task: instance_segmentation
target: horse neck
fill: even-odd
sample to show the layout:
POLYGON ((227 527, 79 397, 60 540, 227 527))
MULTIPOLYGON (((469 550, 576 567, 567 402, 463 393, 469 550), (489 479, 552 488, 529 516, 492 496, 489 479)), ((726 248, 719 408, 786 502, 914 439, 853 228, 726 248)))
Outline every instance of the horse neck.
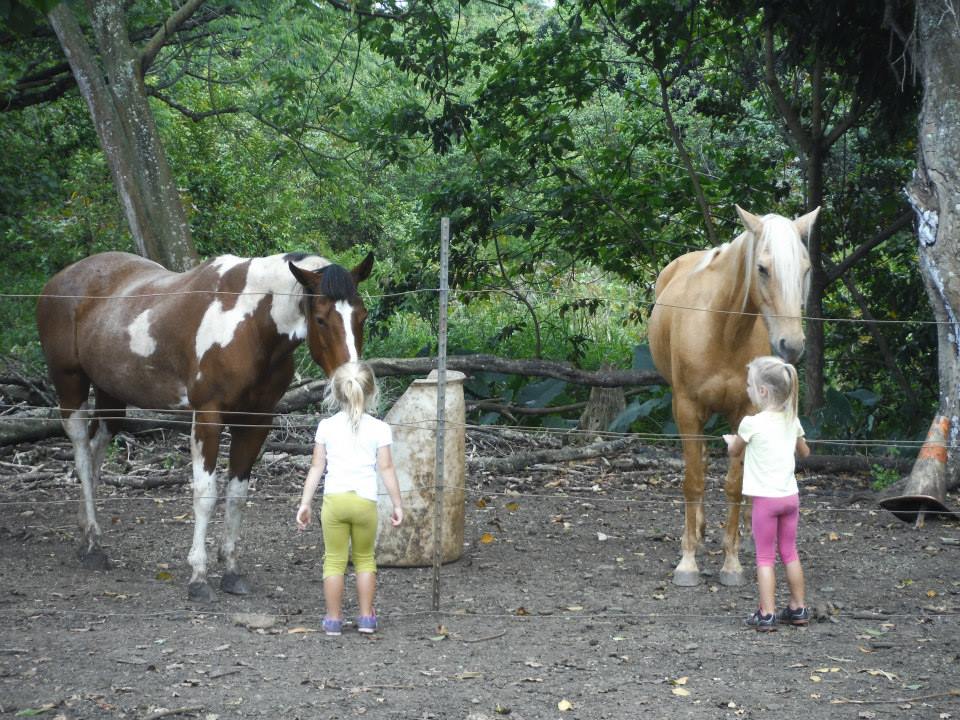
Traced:
POLYGON ((282 256, 273 256, 253 259, 247 277, 247 289, 270 296, 270 316, 279 334, 288 337, 292 343, 291 351, 307 337, 306 319, 302 308, 303 298, 303 288, 293 277, 287 267, 286 262, 282 256))
POLYGON ((752 272, 754 263, 753 247, 750 241, 750 235, 745 231, 720 252, 708 266, 709 271, 715 273, 714 291, 708 301, 707 307, 721 314, 725 334, 729 337, 735 337, 741 334, 750 332, 756 323, 757 306, 751 299, 752 272))

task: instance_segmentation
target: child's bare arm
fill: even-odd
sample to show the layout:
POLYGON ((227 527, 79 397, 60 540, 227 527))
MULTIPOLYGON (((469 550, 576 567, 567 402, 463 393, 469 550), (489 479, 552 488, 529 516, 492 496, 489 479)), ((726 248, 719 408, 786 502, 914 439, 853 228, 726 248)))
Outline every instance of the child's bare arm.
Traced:
POLYGON ((796 446, 795 450, 797 456, 801 458, 805 458, 810 455, 811 451, 807 443, 806 444, 805 438, 801 436, 797 438, 796 446))
POLYGON ((392 502, 393 510, 391 517, 391 523, 395 526, 399 526, 403 519, 403 511, 401 497, 391 452, 390 445, 379 447, 377 454, 377 467, 379 471, 392 502))
POLYGON ((317 442, 314 447, 311 466, 305 480, 300 503, 296 516, 298 527, 302 530, 310 523, 312 516, 312 510, 311 503, 317 487, 325 469, 326 460, 325 451, 325 445, 317 442))

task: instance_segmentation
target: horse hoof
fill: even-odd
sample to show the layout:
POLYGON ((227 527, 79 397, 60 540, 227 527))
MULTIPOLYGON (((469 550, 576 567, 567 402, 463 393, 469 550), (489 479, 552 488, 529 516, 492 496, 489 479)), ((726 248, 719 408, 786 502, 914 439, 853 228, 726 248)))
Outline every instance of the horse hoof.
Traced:
POLYGON ((207 603, 211 603, 216 601, 216 596, 209 583, 205 582, 191 582, 188 586, 188 597, 191 601, 207 603))
POLYGON ((722 585, 727 586, 739 586, 745 584, 745 579, 743 571, 735 572, 721 570, 719 578, 722 585))
POLYGON ((231 573, 226 573, 221 580, 220 587, 224 592, 237 595, 245 595, 250 593, 251 589, 245 578, 239 574, 231 573))
POLYGON ((78 552, 82 568, 89 570, 109 570, 110 565, 108 556, 101 548, 96 547, 87 551, 82 550, 78 552))
POLYGON ((700 576, 698 571, 683 571, 675 570, 673 576, 673 583, 678 586, 685 587, 693 587, 700 584, 700 576))

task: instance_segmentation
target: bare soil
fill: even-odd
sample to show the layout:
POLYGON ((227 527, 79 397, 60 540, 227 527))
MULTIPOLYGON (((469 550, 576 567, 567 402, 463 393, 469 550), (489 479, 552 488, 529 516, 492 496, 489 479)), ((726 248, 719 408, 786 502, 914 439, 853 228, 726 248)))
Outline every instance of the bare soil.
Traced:
MULTIPOLYGON (((337 639, 318 633, 322 616, 319 528, 298 534, 292 521, 308 457, 273 451, 260 460, 243 531, 242 559, 255 591, 247 597, 222 596, 214 606, 196 606, 185 597, 192 526, 188 485, 144 490, 104 485, 98 493, 99 516, 113 567, 105 572, 85 571, 76 560, 78 486, 71 472, 69 444, 54 440, 5 449, 0 464, 0 717, 97 718, 451 718, 476 720, 554 718, 960 718, 958 522, 936 521, 917 531, 863 499, 869 478, 802 475, 801 551, 815 622, 760 635, 742 624, 757 602, 755 586, 725 587, 718 584, 724 514, 720 457, 711 463, 707 539, 700 559, 704 582, 695 589, 671 585, 682 523, 678 449, 642 447, 616 457, 530 468, 509 477, 487 474, 476 461, 470 464, 463 558, 442 567, 439 578, 440 612, 432 611, 432 568, 381 568, 378 598, 381 631, 364 637, 350 627, 337 639)), ((178 442, 119 444, 105 471, 108 477, 166 478, 189 472, 183 439, 178 442)), ((524 441, 495 442, 487 432, 468 435, 470 457, 518 452, 524 441)), ((348 580, 347 614, 356 612, 352 584, 348 580)), ((750 569, 754 558, 747 548, 740 559, 750 569)))

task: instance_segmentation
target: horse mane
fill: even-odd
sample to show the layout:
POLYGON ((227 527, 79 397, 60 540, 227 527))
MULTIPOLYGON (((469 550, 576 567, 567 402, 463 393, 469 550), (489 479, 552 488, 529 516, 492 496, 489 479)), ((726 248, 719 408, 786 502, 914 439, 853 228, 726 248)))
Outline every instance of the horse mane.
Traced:
MULTIPOLYGON (((328 264, 317 269, 321 274, 321 280, 316 292, 335 301, 345 300, 349 301, 357 296, 357 286, 352 274, 342 266, 335 264, 328 264)), ((316 258, 317 256, 302 252, 291 252, 283 255, 283 261, 299 264, 308 258, 316 258)), ((304 287, 303 293, 308 296, 315 293, 304 287)))
POLYGON ((326 296, 336 301, 345 300, 350 300, 357 295, 357 286, 351 273, 342 266, 336 264, 332 264, 323 269, 319 290, 321 294, 326 296))
POLYGON ((784 299, 789 307, 798 306, 802 307, 806 288, 802 288, 802 284, 800 276, 803 244, 797 241, 796 229, 793 221, 778 215, 769 215, 764 217, 764 232, 756 247, 766 246, 770 249, 777 277, 790 279, 781 283, 784 299))
MULTIPOLYGON (((766 247, 770 249, 776 276, 783 278, 798 277, 801 266, 801 254, 802 244, 795 241, 795 229, 792 221, 772 213, 763 217, 763 232, 759 238, 755 237, 753 242, 749 242, 747 238, 753 234, 745 230, 734 240, 708 251, 693 270, 693 274, 704 270, 729 248, 743 244, 742 264, 744 277, 744 288, 741 312, 745 310, 749 297, 757 254, 766 247)), ((806 287, 802 289, 803 297, 795 297, 801 283, 783 282, 784 298, 791 306, 795 303, 801 303, 806 294, 806 287)))

